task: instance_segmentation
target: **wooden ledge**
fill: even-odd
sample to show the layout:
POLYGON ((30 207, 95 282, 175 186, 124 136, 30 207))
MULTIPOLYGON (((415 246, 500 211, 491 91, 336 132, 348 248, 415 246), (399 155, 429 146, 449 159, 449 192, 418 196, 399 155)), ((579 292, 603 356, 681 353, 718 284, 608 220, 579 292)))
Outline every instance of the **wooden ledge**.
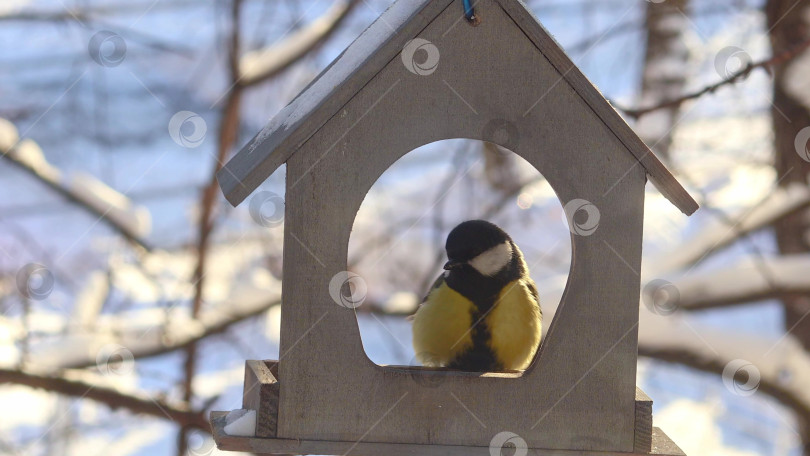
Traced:
MULTIPOLYGON (((327 455, 366 454, 383 454, 393 456, 440 456, 490 456, 490 448, 486 447, 412 444, 364 442, 304 440, 234 436, 227 435, 224 431, 226 412, 213 410, 211 417, 213 436, 219 450, 250 452, 257 454, 316 454, 327 455)), ((651 453, 635 453, 571 450, 529 449, 529 455, 538 456, 685 456, 678 446, 658 428, 653 428, 651 453)))
MULTIPOLYGON (((273 360, 246 360, 242 408, 257 411, 256 438, 271 439, 276 437, 279 400, 278 362, 273 360)), ((636 387, 634 418, 635 423, 634 436, 633 454, 657 454, 652 452, 656 443, 653 433, 652 418, 652 400, 640 389, 636 387)), ((385 368, 407 372, 424 371, 440 372, 444 375, 461 375, 487 377, 519 377, 522 372, 490 373, 483 373, 449 371, 445 369, 405 366, 385 366, 385 368)), ((322 455, 322 451, 314 449, 321 448, 319 442, 311 451, 322 455)), ((585 454, 568 452, 559 454, 585 454)), ((282 440, 277 440, 275 444, 281 445, 282 440)), ((609 453, 591 453, 595 454, 611 454, 609 453)), ((275 451, 287 452, 280 449, 275 451)), ((556 454, 558 453, 541 453, 545 454, 556 454)))

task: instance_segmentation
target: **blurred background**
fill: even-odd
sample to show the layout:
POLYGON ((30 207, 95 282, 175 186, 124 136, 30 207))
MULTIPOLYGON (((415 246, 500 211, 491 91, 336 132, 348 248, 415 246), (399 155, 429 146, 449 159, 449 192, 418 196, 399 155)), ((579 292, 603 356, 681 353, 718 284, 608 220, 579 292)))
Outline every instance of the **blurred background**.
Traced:
MULTIPOLYGON (((392 0, 2 0, 0 10, 0 453, 12 455, 220 455, 210 438, 206 413, 240 407, 244 359, 278 359, 284 180, 283 167, 236 209, 226 203, 212 175, 390 4, 392 0)), ((530 0, 528 6, 585 73, 703 206, 689 219, 647 185, 639 338, 638 385, 654 399, 654 419, 689 456, 810 455, 810 150, 810 0, 530 0)), ((486 217, 509 231, 524 252, 550 317, 566 284, 572 239, 561 203, 537 171, 512 153, 490 144, 458 139, 429 144, 404 156, 376 182, 356 217, 348 255, 362 301, 356 311, 366 353, 377 364, 415 364, 407 317, 441 269, 445 234, 461 220, 486 217)))

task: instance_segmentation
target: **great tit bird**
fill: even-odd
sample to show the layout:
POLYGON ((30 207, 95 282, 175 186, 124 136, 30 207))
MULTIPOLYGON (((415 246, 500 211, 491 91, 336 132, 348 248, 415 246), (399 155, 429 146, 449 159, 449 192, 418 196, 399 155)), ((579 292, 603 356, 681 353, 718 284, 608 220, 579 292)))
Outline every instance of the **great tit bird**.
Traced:
POLYGON ((445 246, 448 260, 444 266, 445 272, 436 280, 413 318, 413 345, 418 358, 425 366, 444 367, 468 371, 501 371, 524 370, 529 366, 540 344, 542 328, 542 315, 537 290, 520 250, 507 233, 494 224, 483 220, 472 220, 461 223, 449 233, 445 246))

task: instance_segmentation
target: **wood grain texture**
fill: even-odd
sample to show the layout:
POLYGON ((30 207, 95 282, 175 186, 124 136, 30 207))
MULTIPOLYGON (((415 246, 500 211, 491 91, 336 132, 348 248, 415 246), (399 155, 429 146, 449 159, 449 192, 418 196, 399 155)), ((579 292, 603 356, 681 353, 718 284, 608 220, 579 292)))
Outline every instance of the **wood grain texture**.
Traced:
POLYGON ((270 369, 270 364, 276 364, 275 362, 246 360, 242 409, 257 410, 256 435, 262 437, 275 437, 277 433, 277 422, 279 399, 279 385, 276 377, 270 369))
POLYGON ((635 426, 635 432, 634 451, 638 453, 650 453, 652 446, 652 434, 653 430, 652 407, 653 403, 652 399, 643 392, 640 388, 636 388, 635 426))
MULTIPOLYGON (((420 0, 411 6, 412 18, 394 30, 389 23, 394 21, 388 11, 370 27, 369 31, 353 43, 344 54, 360 49, 369 54, 363 64, 349 71, 345 68, 346 62, 338 59, 316 78, 304 91, 316 85, 324 75, 346 74, 345 79, 336 83, 323 102, 306 112, 299 113, 289 125, 281 125, 268 135, 261 131, 220 170, 217 177, 226 199, 233 205, 239 204, 307 141, 330 118, 334 115, 391 60, 396 58, 408 40, 418 35, 423 28, 450 4, 452 0, 420 0), (374 49, 367 49, 375 36, 385 32, 391 36, 382 46, 374 49)), ((560 82, 570 85, 624 145, 645 169, 651 180, 666 198, 686 214, 692 214, 699 207, 694 200, 575 65, 520 0, 482 0, 477 4, 479 11, 490 8, 495 1, 508 13, 514 22, 545 56, 559 73, 554 85, 560 82)), ((300 96, 279 114, 284 117, 294 110, 304 97, 300 96)), ((452 28, 463 29, 456 20, 452 28)), ((533 69, 525 68, 530 77, 533 69)), ((498 65, 497 57, 491 64, 498 65)))
POLYGON ((544 448, 566 450, 633 451, 635 440, 635 375, 645 170, 573 87, 561 82, 557 70, 495 1, 481 1, 477 7, 485 21, 473 29, 461 17, 462 8, 445 8, 418 36, 436 45, 441 57, 435 73, 423 76, 409 72, 398 54, 304 144, 287 162, 283 300, 281 338, 279 437, 304 440, 365 441, 418 444, 487 446, 494 434, 508 429, 544 448), (427 143, 448 138, 470 138, 494 142, 513 150, 538 169, 554 188, 563 204, 579 199, 590 201, 600 212, 599 226, 592 235, 573 235, 572 267, 564 296, 535 362, 523 375, 514 377, 491 375, 445 375, 436 382, 435 372, 385 368, 373 364, 364 353, 354 310, 338 305, 328 292, 331 279, 346 268, 348 242, 356 212, 376 179, 404 154, 427 143))
MULTIPOLYGON (((344 80, 334 85, 326 98, 313 110, 296 116, 293 122, 274 131, 266 138, 261 131, 227 163, 217 174, 217 179, 227 200, 235 206, 240 203, 295 153, 302 144, 330 118, 336 113, 385 65, 398 56, 406 42, 419 33, 437 14, 448 6, 452 0, 409 0, 398 3, 397 8, 412 10, 411 19, 404 22, 401 27, 391 30, 393 20, 383 17, 374 22, 365 33, 348 47, 341 56, 351 53, 366 53, 368 58, 356 68, 348 66, 353 62, 340 62, 340 56, 304 90, 311 88, 329 71, 349 74, 344 80), (369 49, 369 43, 381 35, 391 35, 382 47, 369 49)), ((301 94, 284 109, 296 110, 296 103, 301 101, 301 94)))
MULTIPOLYGON (((405 444, 370 442, 364 440, 356 441, 335 441, 240 437, 227 435, 224 430, 226 412, 213 411, 211 415, 213 436, 218 448, 224 451, 239 451, 257 454, 294 454, 371 455, 403 456, 491 456, 489 446, 462 446, 405 444)), ((591 451, 575 451, 532 448, 527 441, 528 455, 535 456, 686 456, 659 428, 653 430, 653 450, 648 453, 591 451)))
POLYGON ((498 2, 501 6, 520 27, 557 70, 560 78, 566 81, 582 98, 605 124, 636 158, 645 169, 651 180, 663 195, 684 213, 690 215, 698 209, 698 204, 680 184, 663 164, 650 150, 597 89, 570 59, 553 37, 546 31, 521 0, 493 0, 498 2))

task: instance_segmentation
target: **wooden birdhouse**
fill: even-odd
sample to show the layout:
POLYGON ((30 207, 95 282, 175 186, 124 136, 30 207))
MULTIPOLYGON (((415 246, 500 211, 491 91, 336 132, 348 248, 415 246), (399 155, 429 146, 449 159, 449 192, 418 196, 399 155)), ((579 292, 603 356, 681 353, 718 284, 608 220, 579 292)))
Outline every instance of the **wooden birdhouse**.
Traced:
POLYGON ((476 24, 466 20, 462 0, 398 0, 222 169, 217 178, 229 203, 239 204, 280 166, 286 163, 283 296, 279 361, 247 361, 243 408, 257 411, 256 436, 231 436, 224 432, 225 413, 213 413, 214 437, 221 449, 268 453, 315 454, 490 454, 491 446, 508 441, 537 455, 683 454, 660 430, 652 429, 651 400, 636 388, 637 340, 641 258, 644 191, 647 178, 679 209, 689 215, 699 206, 572 62, 520 0, 479 0, 475 5, 476 24), (567 285, 555 316, 532 365, 523 373, 474 373, 415 367, 375 365, 365 354, 354 310, 337 305, 330 294, 330 281, 347 267, 347 249, 354 218, 368 190, 388 167, 409 151, 431 142, 453 138, 468 138, 496 143, 522 156, 546 178, 564 205, 577 199, 592 203, 600 212, 599 230, 572 233, 572 262, 567 285))

